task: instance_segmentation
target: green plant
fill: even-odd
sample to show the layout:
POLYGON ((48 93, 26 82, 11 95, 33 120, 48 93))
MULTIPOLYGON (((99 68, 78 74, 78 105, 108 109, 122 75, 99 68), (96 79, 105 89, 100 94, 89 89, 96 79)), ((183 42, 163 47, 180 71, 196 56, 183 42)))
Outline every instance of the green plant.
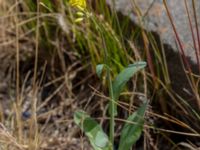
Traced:
MULTIPOLYGON (((117 106, 116 108, 117 101, 126 84, 131 77, 138 71, 146 66, 146 62, 137 62, 137 63, 130 65, 119 73, 113 82, 111 81, 110 72, 110 68, 108 65, 104 64, 97 65, 96 70, 99 77, 101 76, 104 65, 106 69, 110 96, 109 112, 110 118, 110 139, 109 141, 107 137, 98 123, 88 116, 85 112, 81 111, 77 111, 74 116, 74 120, 76 124, 80 126, 81 129, 85 132, 89 139, 91 144, 95 150, 108 150, 112 149, 114 141, 114 128, 115 124, 114 117, 116 116, 117 112, 117 106), (96 142, 98 141, 99 143, 96 142), (101 143, 100 145, 98 144, 101 143)), ((142 132, 144 121, 144 117, 145 111, 147 107, 147 102, 145 102, 139 109, 129 116, 122 130, 121 135, 119 146, 119 150, 129 150, 132 146, 139 138, 142 132), (131 124, 131 122, 133 122, 136 124, 131 124)))
MULTIPOLYGON (((106 70, 106 78, 109 89, 110 99, 109 107, 110 125, 109 123, 110 128, 110 132, 109 139, 100 126, 95 120, 88 116, 85 112, 81 111, 77 111, 74 116, 74 120, 76 124, 80 126, 80 127, 85 133, 89 139, 91 144, 95 150, 111 150, 114 145, 114 137, 115 117, 117 114, 117 101, 119 98, 120 94, 123 90, 125 88, 126 84, 131 77, 138 71, 146 66, 146 62, 139 62, 130 65, 119 73, 113 82, 111 78, 111 57, 108 52, 106 41, 110 35, 106 34, 106 28, 97 22, 95 17, 87 12, 88 11, 83 9, 79 5, 77 1, 74 1, 73 6, 75 6, 79 9, 78 12, 79 14, 81 10, 81 17, 85 13, 88 18, 89 18, 96 28, 100 33, 102 40, 104 52, 104 64, 96 65, 96 72, 100 78, 102 73, 104 66, 106 70)), ((136 125, 132 125, 128 123, 126 123, 122 131, 122 135, 120 141, 119 150, 126 150, 130 149, 133 144, 137 141, 141 134, 144 121, 144 114, 148 103, 144 103, 137 111, 128 117, 127 121, 132 121, 136 122, 136 125)), ((81 19, 80 21, 82 21, 82 17, 81 19)))

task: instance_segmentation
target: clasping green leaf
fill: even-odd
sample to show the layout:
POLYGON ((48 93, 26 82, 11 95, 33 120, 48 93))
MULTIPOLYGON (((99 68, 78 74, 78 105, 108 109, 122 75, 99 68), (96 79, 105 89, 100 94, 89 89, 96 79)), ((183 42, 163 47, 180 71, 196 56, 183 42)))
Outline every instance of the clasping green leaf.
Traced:
MULTIPOLYGON (((146 66, 146 62, 140 61, 142 62, 137 62, 128 66, 128 67, 121 71, 115 79, 112 84, 113 90, 113 95, 114 101, 117 102, 119 98, 120 94, 124 89, 126 84, 134 74, 138 72, 138 71, 142 69, 146 66)), ((114 112, 116 116, 117 114, 117 110, 116 103, 115 104, 115 108, 114 112)))

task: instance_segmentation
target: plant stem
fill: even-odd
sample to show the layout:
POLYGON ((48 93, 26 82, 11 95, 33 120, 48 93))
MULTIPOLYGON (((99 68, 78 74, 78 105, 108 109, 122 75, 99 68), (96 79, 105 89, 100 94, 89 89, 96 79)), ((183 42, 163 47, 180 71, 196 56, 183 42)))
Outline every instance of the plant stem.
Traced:
POLYGON ((110 137, 109 135, 110 139, 110 141, 113 145, 114 143, 114 127, 115 125, 114 118, 115 120, 114 116, 115 118, 114 113, 114 105, 115 105, 114 101, 113 90, 111 78, 110 71, 109 67, 107 70, 108 81, 109 83, 108 82, 109 86, 109 91, 110 97, 111 99, 109 104, 110 114, 110 137))
POLYGON ((109 94, 111 99, 109 103, 109 113, 110 117, 109 130, 109 139, 111 144, 114 145, 114 132, 115 120, 114 107, 115 109, 114 97, 112 83, 111 77, 110 62, 109 56, 105 40, 105 36, 107 35, 104 36, 102 31, 103 27, 99 24, 97 23, 95 18, 91 17, 93 18, 91 18, 93 22, 97 28, 97 30, 99 30, 101 37, 103 45, 104 55, 104 64, 106 64, 106 79, 108 83, 109 90, 109 94))
POLYGON ((109 125, 110 129, 109 127, 110 132, 109 130, 110 134, 109 135, 110 141, 112 144, 113 146, 114 144, 114 127, 115 125, 114 118, 115 120, 114 115, 114 107, 115 107, 113 90, 111 77, 110 64, 108 53, 108 51, 106 45, 105 40, 102 34, 102 38, 104 49, 104 59, 106 66, 107 64, 106 71, 107 75, 106 78, 108 82, 109 90, 109 94, 111 99, 109 103, 109 107, 110 123, 109 125))

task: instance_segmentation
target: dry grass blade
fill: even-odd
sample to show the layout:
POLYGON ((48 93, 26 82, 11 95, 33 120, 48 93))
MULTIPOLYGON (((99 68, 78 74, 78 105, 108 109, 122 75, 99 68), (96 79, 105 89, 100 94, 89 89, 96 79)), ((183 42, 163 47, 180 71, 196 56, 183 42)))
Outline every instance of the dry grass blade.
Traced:
POLYGON ((178 34, 174 23, 173 20, 172 16, 168 7, 167 2, 166 0, 163 0, 163 2, 167 12, 167 14, 171 23, 173 30, 174 31, 177 42, 180 49, 180 55, 182 56, 184 63, 185 66, 186 64, 186 69, 190 71, 188 72, 192 72, 191 69, 191 68, 187 60, 184 50, 183 45, 180 39, 179 34, 178 34))
POLYGON ((0 144, 4 147, 8 147, 6 148, 11 147, 8 149, 13 150, 24 150, 28 148, 28 146, 26 145, 22 145, 17 142, 16 138, 11 135, 8 131, 3 124, 0 123, 0 144))
POLYGON ((177 146, 181 146, 189 150, 200 150, 200 147, 197 147, 191 144, 184 142, 182 142, 178 144, 173 148, 174 150, 177 146))

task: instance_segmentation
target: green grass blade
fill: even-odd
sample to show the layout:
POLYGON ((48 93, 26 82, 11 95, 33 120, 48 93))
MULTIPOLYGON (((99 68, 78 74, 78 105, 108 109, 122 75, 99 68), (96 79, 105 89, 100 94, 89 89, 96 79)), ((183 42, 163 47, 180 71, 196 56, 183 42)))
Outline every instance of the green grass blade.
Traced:
POLYGON ((47 0, 43 0, 40 2, 40 6, 41 5, 47 9, 48 11, 53 12, 53 6, 51 1, 47 0))
POLYGON ((85 134, 88 138, 92 146, 93 146, 94 150, 112 150, 112 146, 109 140, 107 135, 104 132, 100 125, 92 118, 83 111, 76 111, 74 115, 74 120, 77 125, 83 130, 85 134))
MULTIPOLYGON (((125 87, 126 83, 129 81, 132 76, 140 70, 144 68, 146 66, 146 62, 144 62, 140 61, 142 62, 137 62, 128 66, 128 67, 123 70, 118 75, 113 82, 112 87, 113 87, 114 101, 117 101, 119 97, 121 92, 122 92, 125 87)), ((117 115, 117 111, 116 106, 115 104, 115 115, 117 115)))
POLYGON ((127 122, 124 126, 122 130, 120 139, 119 150, 130 150, 130 149, 134 143, 138 140, 141 135, 143 129, 144 121, 144 117, 145 111, 147 108, 148 103, 147 102, 143 104, 138 110, 128 117, 127 122), (129 122, 132 122, 136 124, 132 124, 129 122))

